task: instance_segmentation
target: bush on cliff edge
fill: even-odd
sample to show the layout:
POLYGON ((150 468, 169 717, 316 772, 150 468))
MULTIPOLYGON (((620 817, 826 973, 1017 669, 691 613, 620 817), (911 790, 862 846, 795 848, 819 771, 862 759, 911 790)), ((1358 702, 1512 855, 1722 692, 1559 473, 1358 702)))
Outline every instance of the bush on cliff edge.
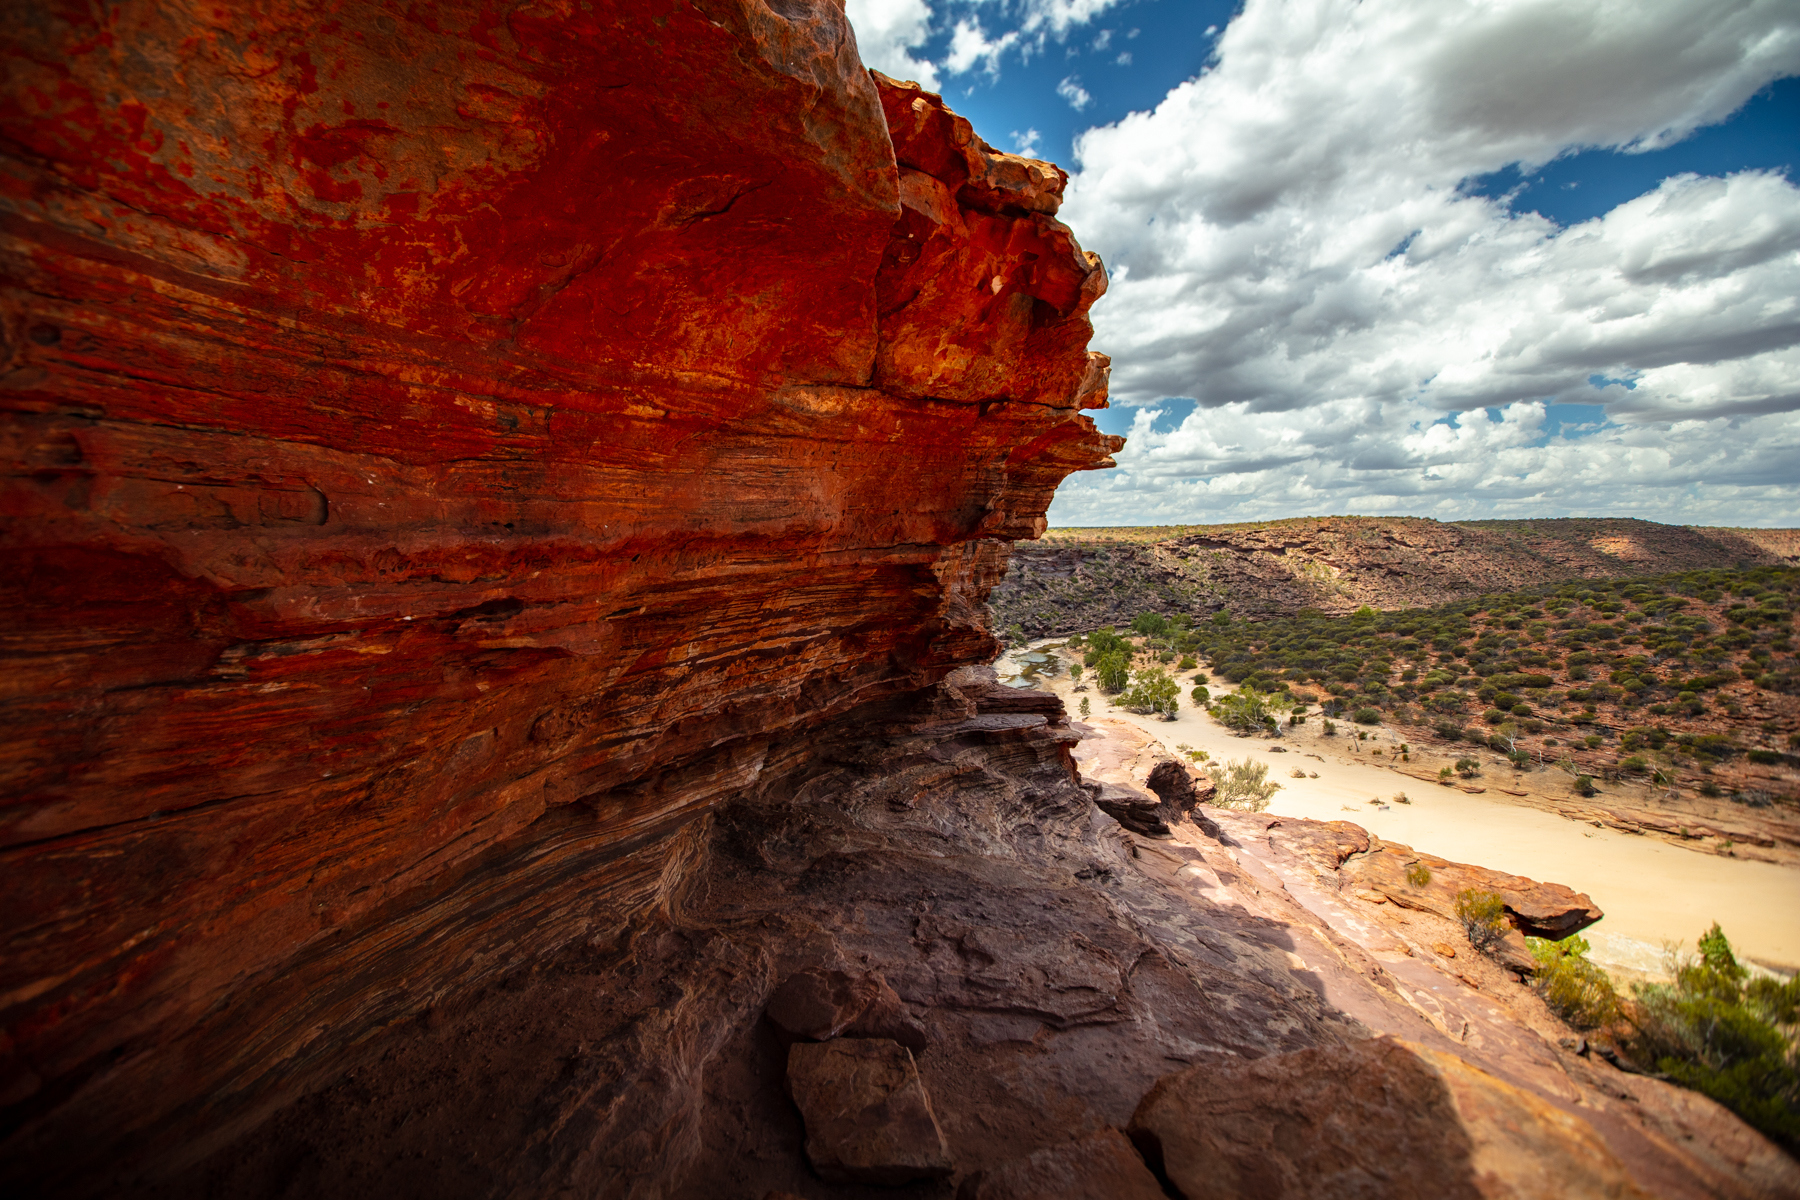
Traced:
POLYGON ((1699 956, 1673 957, 1669 963, 1673 984, 1636 985, 1629 1051, 1677 1082, 1713 1098, 1791 1152, 1800 1151, 1800 977, 1780 980, 1765 976, 1751 979, 1717 922, 1699 940, 1699 956))

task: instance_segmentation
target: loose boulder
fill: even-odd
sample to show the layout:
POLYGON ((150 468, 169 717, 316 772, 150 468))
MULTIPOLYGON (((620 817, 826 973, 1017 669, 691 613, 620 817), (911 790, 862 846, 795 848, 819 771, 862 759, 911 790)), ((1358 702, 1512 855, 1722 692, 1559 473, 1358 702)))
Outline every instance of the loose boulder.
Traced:
POLYGON ((1133 1142, 1185 1200, 1331 1200, 1380 1196, 1385 1200, 1536 1200, 1636 1200, 1644 1196, 1589 1124, 1448 1054, 1381 1037, 1341 1046, 1326 1046, 1224 1066, 1197 1066, 1160 1079, 1139 1105, 1128 1129, 1133 1142))
POLYGON ((1163 802, 1155 796, 1117 784, 1089 782, 1085 785, 1093 796, 1096 805, 1128 830, 1147 836, 1158 837, 1170 837, 1172 832, 1166 821, 1163 802))
POLYGON ((896 1185, 951 1175, 953 1164, 910 1050, 893 1039, 847 1038, 823 1043, 796 1043, 789 1051, 787 1081, 806 1128, 806 1153, 816 1173, 827 1182, 896 1185))

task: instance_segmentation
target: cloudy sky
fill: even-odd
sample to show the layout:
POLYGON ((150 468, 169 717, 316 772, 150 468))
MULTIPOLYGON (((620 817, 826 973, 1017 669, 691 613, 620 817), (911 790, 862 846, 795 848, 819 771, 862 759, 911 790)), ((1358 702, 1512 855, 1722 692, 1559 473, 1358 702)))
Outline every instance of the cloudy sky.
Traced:
POLYGON ((1114 356, 1113 410, 1099 415, 1102 427, 1131 436, 1119 470, 1072 478, 1050 510, 1053 525, 1158 524, 1345 513, 1470 517, 1611 514, 1695 524, 1800 526, 1800 78, 1800 2, 1792 0, 1117 0, 847 0, 866 62, 939 89, 995 146, 1054 159, 1073 175, 1062 217, 1108 264, 1112 291, 1094 308, 1095 347, 1114 356))

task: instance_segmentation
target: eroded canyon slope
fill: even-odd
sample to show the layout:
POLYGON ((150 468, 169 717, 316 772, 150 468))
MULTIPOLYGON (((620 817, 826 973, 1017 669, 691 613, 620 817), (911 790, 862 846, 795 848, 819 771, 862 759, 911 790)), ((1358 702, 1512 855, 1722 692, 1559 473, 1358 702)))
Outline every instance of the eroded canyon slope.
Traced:
POLYGON ((796 1057, 886 1063, 924 1145, 909 1195, 1017 1195, 1045 1174, 1184 1172, 1182 1130, 1140 1106, 1160 1078, 1255 1065, 1266 1117, 1315 1062, 1365 1062, 1416 1098, 1397 1136, 1354 1097, 1342 1119, 1371 1136, 1341 1169, 1345 1191, 1420 1178, 1474 1196, 1556 1161, 1565 1194, 1754 1195, 1792 1186, 1780 1156, 1716 1107, 1607 1101, 1607 1068, 1573 1063, 1551 1096, 1470 1066, 1374 962, 1172 813, 1218 891, 1202 895, 1093 803, 1056 697, 996 687, 985 603, 1013 540, 1038 535, 1054 486, 1119 449, 1080 412, 1105 403, 1106 361, 1085 348, 1105 273, 1055 218, 1063 174, 989 149, 933 95, 865 72, 834 0, 606 0, 589 6, 276 3, 238 12, 131 1, 104 8, 38 6, 5 26, 0 126, 4 358, 4 808, 0 810, 0 1187, 15 1195, 526 1196, 867 1195, 873 1168, 802 1120, 790 1043, 870 1042, 796 1057), (764 1014, 803 977, 841 981, 863 1007, 799 1035, 764 1014), (1423 1175, 1396 1171, 1421 1147, 1447 1147, 1423 1175))
POLYGON ((1254 620, 1314 609, 1329 615, 1350 613, 1365 604, 1383 610, 1433 606, 1480 595, 1578 579, 1612 579, 1709 568, 1788 564, 1800 561, 1800 531, 1682 527, 1626 518, 1574 518, 1445 522, 1411 517, 1326 517, 1227 525, 1050 530, 1041 542, 1016 550, 992 599, 997 626, 1036 637, 1128 623, 1142 612, 1209 614, 1223 609, 1254 620))

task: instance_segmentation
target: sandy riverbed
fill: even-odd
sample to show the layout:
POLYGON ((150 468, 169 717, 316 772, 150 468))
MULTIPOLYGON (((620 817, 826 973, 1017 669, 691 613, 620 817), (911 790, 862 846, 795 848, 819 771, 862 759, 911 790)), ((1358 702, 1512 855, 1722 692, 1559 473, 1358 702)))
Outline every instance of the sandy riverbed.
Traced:
MULTIPOLYGON (((1237 737, 1187 702, 1185 675, 1183 707, 1174 722, 1115 709, 1096 688, 1074 693, 1066 669, 1034 682, 1061 694, 1073 715, 1086 697, 1096 715, 1129 721, 1173 751, 1184 743, 1216 759, 1249 757, 1270 764, 1270 775, 1284 786, 1269 806, 1274 813, 1317 819, 1353 820, 1378 836, 1441 856, 1573 887, 1589 894, 1608 916, 1587 933, 1598 961, 1636 971, 1659 972, 1664 941, 1691 943, 1716 919, 1743 954, 1763 964, 1790 969, 1800 965, 1800 869, 1700 852, 1653 838, 1589 826, 1493 794, 1472 795, 1400 774, 1389 767, 1400 737, 1383 726, 1357 748, 1349 722, 1338 722, 1339 736, 1323 737, 1318 719, 1280 741, 1237 737), (1318 779, 1290 777, 1295 767, 1318 772, 1318 779), (1411 804, 1392 799, 1403 791, 1411 804)), ((1431 775, 1452 759, 1420 751, 1405 767, 1431 775)), ((1230 688, 1210 684, 1215 695, 1230 688)))

